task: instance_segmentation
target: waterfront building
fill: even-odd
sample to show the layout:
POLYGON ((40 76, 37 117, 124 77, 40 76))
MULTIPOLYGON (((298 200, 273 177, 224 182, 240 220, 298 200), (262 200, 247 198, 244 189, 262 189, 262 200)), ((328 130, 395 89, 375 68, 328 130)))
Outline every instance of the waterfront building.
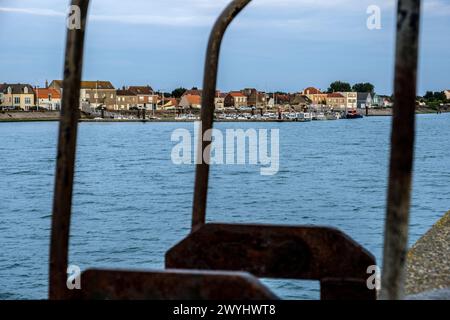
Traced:
POLYGON ((35 104, 35 97, 33 89, 31 85, 27 84, 10 84, 4 83, 0 85, 1 99, 0 109, 4 109, 18 109, 26 111, 30 110, 35 104))
POLYGON ((4 99, 3 88, 3 84, 0 84, 0 107, 3 103, 4 99))
POLYGON ((381 107, 388 108, 393 106, 393 101, 392 103, 391 97, 383 95, 379 95, 381 96, 378 96, 378 100, 380 108, 381 107))
POLYGON ((219 91, 217 91, 216 94, 214 101, 216 111, 217 110, 223 110, 225 107, 225 100, 226 94, 219 91))
POLYGON ((179 103, 179 107, 186 110, 187 109, 201 109, 201 96, 199 95, 183 95, 179 103))
POLYGON ((46 108, 44 109, 55 111, 60 110, 61 106, 61 94, 59 90, 52 88, 41 88, 37 87, 34 89, 36 100, 36 104, 37 108, 46 108))
POLYGON ((289 104, 297 111, 303 111, 309 107, 309 104, 310 106, 312 102, 307 96, 299 94, 296 94, 292 96, 289 104))
POLYGON ((373 101, 371 93, 365 92, 358 92, 357 95, 357 107, 359 108, 363 108, 363 109, 367 107, 370 108, 372 108, 373 101))
POLYGON ((357 107, 357 92, 338 92, 343 95, 345 99, 344 104, 344 109, 356 109, 357 107))
POLYGON ((176 98, 165 98, 164 100, 164 104, 162 104, 161 108, 164 110, 175 110, 178 108, 179 102, 176 98))
POLYGON ((326 105, 331 108, 336 109, 345 109, 346 98, 341 93, 335 92, 333 93, 328 93, 326 99, 326 105))
POLYGON ((137 97, 137 107, 139 108, 143 108, 153 110, 155 110, 158 102, 158 96, 154 94, 153 88, 148 85, 146 86, 132 86, 128 87, 128 90, 135 94, 137 97))
POLYGON ((301 92, 301 94, 306 96, 307 97, 311 100, 313 105, 322 105, 326 104, 327 95, 326 93, 322 93, 319 89, 312 87, 308 87, 301 92))
POLYGON ((444 93, 446 97, 447 100, 450 100, 450 88, 449 90, 445 90, 444 93))
POLYGON ((274 97, 270 97, 269 95, 269 98, 267 100, 267 105, 266 105, 268 109, 273 109, 275 105, 275 101, 274 97))
POLYGON ((225 98, 224 103, 225 108, 233 108, 238 109, 242 107, 247 107, 247 98, 244 94, 239 91, 232 91, 227 94, 225 98))
POLYGON ((202 90, 200 89, 192 88, 194 89, 187 90, 184 92, 182 96, 188 95, 199 96, 201 97, 202 95, 202 90))
POLYGON ((385 97, 381 96, 382 95, 373 94, 372 101, 372 106, 383 107, 385 107, 385 103, 388 101, 385 101, 385 97))
POLYGON ((275 100, 275 105, 289 105, 291 99, 291 95, 287 94, 277 93, 274 94, 275 100))
MULTIPOLYGON (((81 81, 80 96, 80 108, 83 103, 86 103, 95 108, 98 107, 104 107, 109 110, 114 110, 118 108, 116 105, 116 91, 114 87, 110 81, 81 81)), ((62 80, 53 80, 48 87, 54 88, 62 92, 62 80)))
POLYGON ((133 109, 138 107, 138 97, 135 93, 130 90, 123 87, 123 88, 116 91, 116 110, 128 110, 133 109))
POLYGON ((245 95, 247 98, 247 106, 252 107, 261 108, 259 107, 264 107, 267 103, 266 99, 266 95, 264 92, 260 92, 254 88, 247 88, 241 91, 241 93, 245 95))

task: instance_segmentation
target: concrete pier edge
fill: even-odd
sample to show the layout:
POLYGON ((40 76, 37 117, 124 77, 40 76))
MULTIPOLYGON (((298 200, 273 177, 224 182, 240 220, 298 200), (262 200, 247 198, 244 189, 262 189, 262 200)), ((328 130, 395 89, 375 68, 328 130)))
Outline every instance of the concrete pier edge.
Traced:
POLYGON ((414 245, 409 251, 407 257, 407 265, 405 291, 408 296, 407 299, 450 299, 450 210, 443 217, 432 226, 414 245))

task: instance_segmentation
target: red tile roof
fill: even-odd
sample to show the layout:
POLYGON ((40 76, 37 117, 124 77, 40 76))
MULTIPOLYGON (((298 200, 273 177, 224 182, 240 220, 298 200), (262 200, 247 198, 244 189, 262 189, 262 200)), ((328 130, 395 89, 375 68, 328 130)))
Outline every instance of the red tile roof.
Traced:
POLYGON ((60 99, 61 97, 59 90, 52 88, 35 88, 34 90, 38 99, 48 99, 49 95, 51 95, 51 98, 54 99, 60 99))
POLYGON ((183 94, 183 96, 188 95, 196 95, 201 96, 202 94, 202 90, 198 89, 189 89, 191 90, 186 90, 183 94))
POLYGON ((313 87, 309 87, 303 90, 304 94, 320 94, 323 93, 319 90, 313 87))
POLYGON ((116 96, 136 96, 136 92, 135 94, 133 91, 125 89, 118 89, 120 90, 116 90, 116 96))
POLYGON ((328 92, 327 97, 340 98, 344 98, 344 96, 342 94, 338 93, 329 93, 328 92))
POLYGON ((131 91, 138 95, 152 95, 153 93, 153 89, 149 86, 130 86, 129 89, 131 91))
POLYGON ((190 105, 200 105, 201 103, 201 96, 199 95, 187 95, 185 96, 187 100, 190 105))
MULTIPOLYGON (((111 83, 110 81, 81 81, 81 88, 84 89, 114 89, 114 87, 111 83)), ((63 81, 61 80, 53 80, 51 84, 52 85, 53 84, 59 87, 63 87, 63 81)))
POLYGON ((242 93, 237 91, 236 91, 229 92, 229 96, 230 95, 233 97, 247 97, 242 93))
POLYGON ((164 103, 166 106, 169 102, 170 103, 174 106, 178 106, 178 100, 175 98, 166 98, 164 99, 164 103))

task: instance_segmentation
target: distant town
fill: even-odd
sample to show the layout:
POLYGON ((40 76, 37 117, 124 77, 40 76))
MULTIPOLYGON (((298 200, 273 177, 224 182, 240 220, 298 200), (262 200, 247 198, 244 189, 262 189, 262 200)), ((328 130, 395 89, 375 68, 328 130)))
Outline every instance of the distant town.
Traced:
MULTIPOLYGON (((248 88, 227 92, 216 91, 215 103, 216 117, 223 120, 268 119, 315 120, 340 118, 350 112, 369 115, 369 112, 382 115, 389 112, 394 102, 392 96, 375 94, 375 87, 369 83, 358 83, 351 86, 348 82, 334 81, 325 91, 311 86, 294 93, 280 92, 263 92, 253 88, 248 88)), ((122 120, 170 118, 182 120, 198 119, 202 103, 202 90, 198 88, 177 88, 170 92, 155 91, 150 85, 114 87, 110 81, 82 81, 80 93, 80 109, 84 117, 94 119, 113 119, 122 120)), ((0 111, 7 112, 60 111, 63 87, 62 80, 52 80, 41 87, 23 83, 0 83, 0 111)), ((450 89, 439 92, 428 92, 422 97, 417 97, 417 107, 439 112, 448 110, 450 106, 450 89)))

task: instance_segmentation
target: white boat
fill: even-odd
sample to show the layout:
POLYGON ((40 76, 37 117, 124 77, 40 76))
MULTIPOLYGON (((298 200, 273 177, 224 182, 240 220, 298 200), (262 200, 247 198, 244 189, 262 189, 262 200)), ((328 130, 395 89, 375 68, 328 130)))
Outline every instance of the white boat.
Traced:
POLYGON ((322 112, 318 112, 320 113, 314 113, 312 117, 312 120, 327 120, 327 119, 324 113, 322 112))
POLYGON ((337 120, 341 118, 341 117, 340 113, 336 112, 331 112, 326 115, 326 119, 329 120, 337 120))
POLYGON ((313 120, 311 118, 311 113, 304 112, 300 112, 298 113, 297 114, 297 120, 301 122, 305 122, 313 120))
POLYGON ((192 114, 184 114, 176 117, 175 116, 175 120, 185 121, 188 120, 197 120, 200 118, 192 114))
POLYGON ((285 119, 293 120, 297 120, 297 114, 293 112, 289 113, 284 113, 283 116, 285 119))
POLYGON ((277 115, 275 113, 267 112, 268 113, 264 113, 263 116, 263 117, 271 119, 273 119, 277 118, 277 115))

